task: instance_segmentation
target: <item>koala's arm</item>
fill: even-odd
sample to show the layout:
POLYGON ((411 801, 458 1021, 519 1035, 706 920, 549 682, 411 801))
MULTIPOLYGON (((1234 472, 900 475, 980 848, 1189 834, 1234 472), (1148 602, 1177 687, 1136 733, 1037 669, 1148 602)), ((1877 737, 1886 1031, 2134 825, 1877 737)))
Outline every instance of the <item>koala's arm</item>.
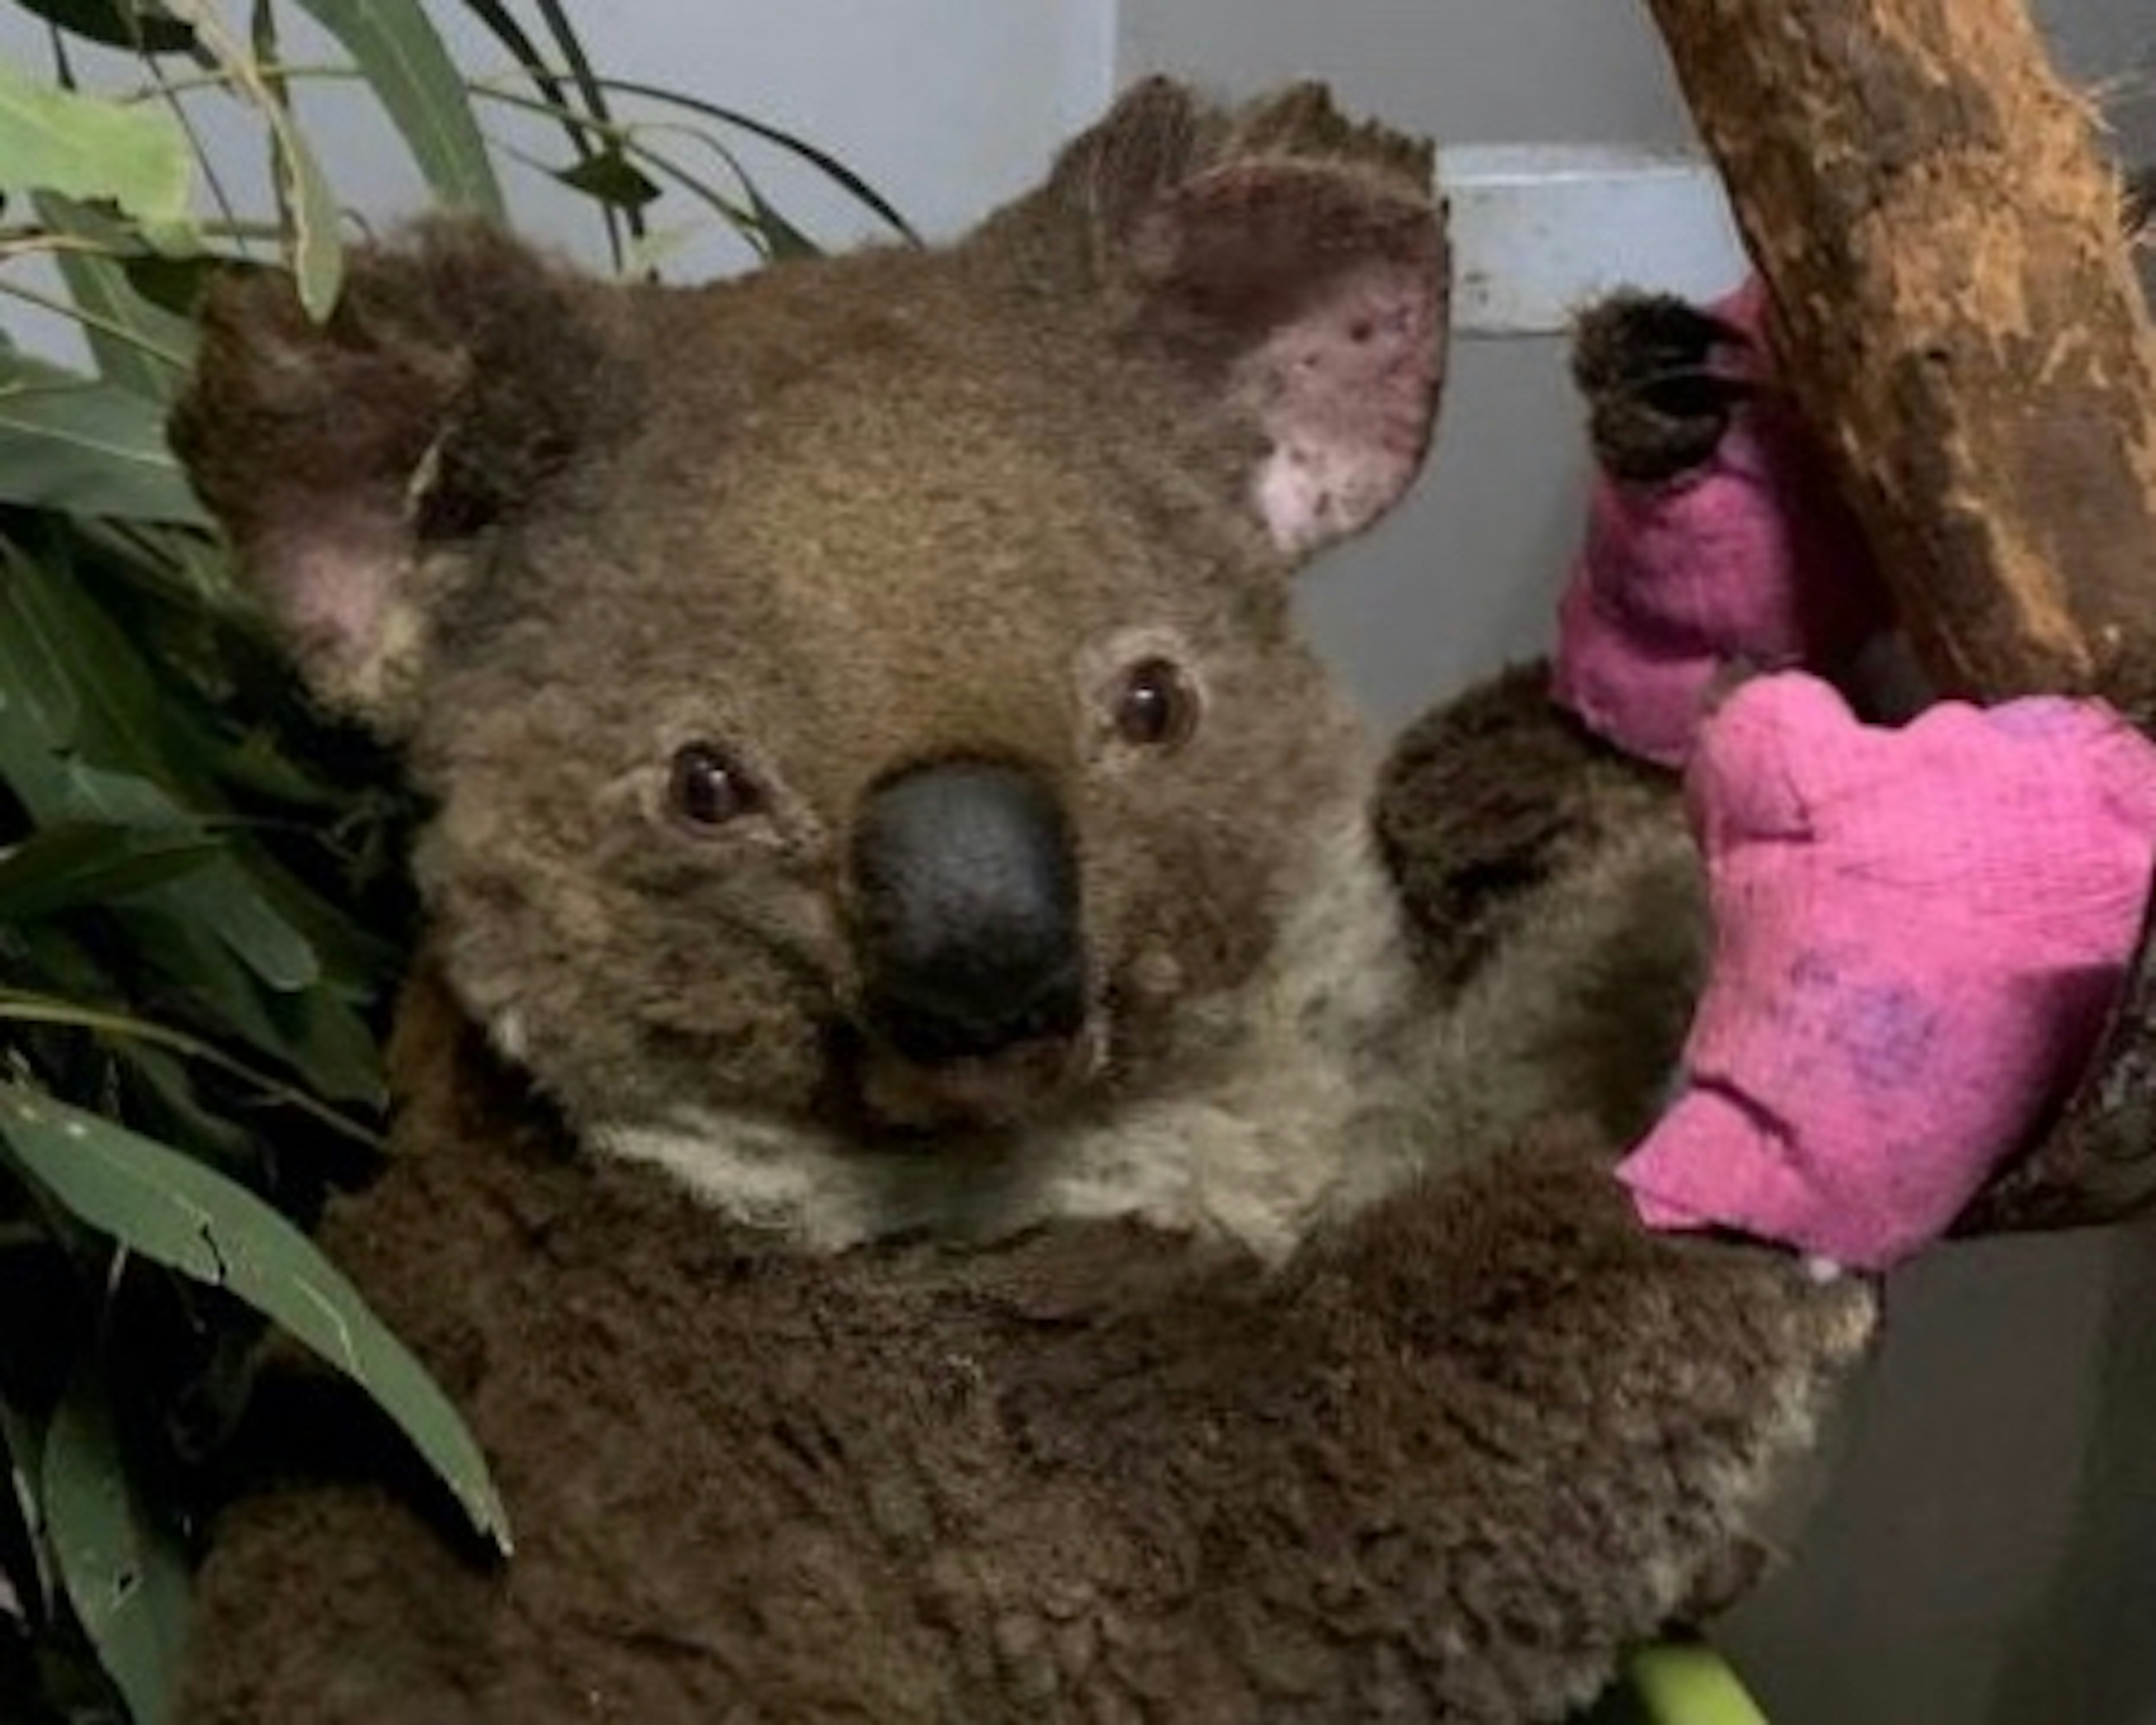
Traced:
POLYGON ((1558 1720, 1599 1690, 1627 1646, 1725 1603, 1757 1554, 1747 1530, 1823 1411, 1830 1384, 1870 1333, 1872 1296, 1856 1283, 1820 1287, 1784 1256, 1738 1245, 1650 1236, 1633 1219, 1597 1135, 1558 1127, 1484 1172, 1401 1193, 1367 1212, 1262 1289, 1187 1290, 1091 1337, 1045 1349, 1009 1404, 1020 1443, 1111 1481, 1093 1513, 1194 1565, 1174 1620, 1147 1627, 1127 1677, 1134 1694, 1174 1693, 1205 1717, 1558 1720), (1118 1354, 1158 1361, 1142 1378, 1117 1368, 1118 1354))
POLYGON ((1515 667, 1432 711, 1401 737, 1383 768, 1372 815, 1381 850, 1399 892, 1420 970, 1439 997, 1429 1055, 1440 1068, 1428 1089, 1444 1101, 1442 1125, 1469 1160, 1503 1154, 1519 1133, 1552 1116, 1582 1116, 1619 1146, 1647 1131, 1666 1103, 1708 961, 1711 941, 1701 860, 1686 823, 1677 775, 1630 758, 1591 734, 1549 697, 1547 665, 1515 667))
POLYGON ((1549 666, 1538 661, 1512 668, 1431 710, 1402 734, 1384 764, 1373 809, 1374 826, 1429 968, 1441 983, 1455 986, 1476 972, 1502 939, 1517 931, 1525 904, 1539 891, 1593 863, 1599 855, 1645 829, 1672 829, 1682 819, 1676 776, 1632 759, 1595 737, 1549 697, 1549 666))
POLYGON ((491 1203, 416 1179, 377 1220, 401 1255, 480 1317, 447 1361, 508 1490, 522 1544, 506 1571, 483 1573, 373 1489, 294 1490, 241 1509, 203 1577, 187 1725, 383 1720, 536 1725, 572 1719, 1185 1719, 1554 1721, 1606 1681, 1620 1651, 1712 1595, 1744 1540, 1747 1515, 1869 1328, 1870 1296, 1853 1283, 1820 1288, 1774 1253, 1646 1235, 1613 1184, 1599 1137, 1552 1132, 1497 1167, 1399 1191, 1280 1269, 1124 1224, 1055 1229, 988 1252, 888 1251, 726 1270, 699 1214, 642 1197, 609 1232, 607 1191, 521 1197, 502 1253, 477 1250, 491 1203), (642 1280, 620 1242, 631 1224, 642 1238, 702 1232, 642 1280))

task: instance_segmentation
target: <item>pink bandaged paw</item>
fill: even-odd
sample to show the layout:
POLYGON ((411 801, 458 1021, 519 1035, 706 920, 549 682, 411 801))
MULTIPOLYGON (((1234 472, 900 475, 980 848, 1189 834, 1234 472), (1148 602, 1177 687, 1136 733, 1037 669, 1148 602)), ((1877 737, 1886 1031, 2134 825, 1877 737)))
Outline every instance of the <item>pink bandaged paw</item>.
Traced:
POLYGON ((1619 1170, 1645 1222, 1661 1229, 1730 1227, 1861 1269, 1881 1270, 1942 1235, 2000 1161, 2020 1146, 2083 1070, 2131 959, 2156 858, 2156 747, 2101 703, 2034 697, 1989 710, 1945 702, 1899 731, 1864 726, 1825 683, 1790 673, 1740 687, 1702 730, 1686 788, 1707 865, 1716 949, 1684 1056, 1689 1087, 1619 1170))
POLYGON ((1717 319, 1750 339, 1719 351, 1715 369, 1755 386, 1704 465, 1659 484, 1629 483, 1599 471, 1592 485, 1584 545, 1561 603, 1553 688, 1557 699, 1598 733, 1631 753, 1674 768, 1685 764, 1712 688, 1727 666, 1758 670, 1840 666, 1887 623, 1887 603, 1869 554, 1810 436, 1776 387, 1764 331, 1765 296, 1756 281, 1710 310, 1717 319))

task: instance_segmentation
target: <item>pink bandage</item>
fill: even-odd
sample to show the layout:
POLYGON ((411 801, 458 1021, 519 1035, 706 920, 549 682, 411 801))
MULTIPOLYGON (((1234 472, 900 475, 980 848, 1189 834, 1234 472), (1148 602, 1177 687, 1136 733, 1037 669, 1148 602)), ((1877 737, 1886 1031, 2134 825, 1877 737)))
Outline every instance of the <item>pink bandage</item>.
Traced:
POLYGON ((1619 1170, 1646 1223, 1658 1228, 1730 1227, 1858 1267, 1881 1270, 1936 1238, 2082 1072, 2131 959, 2156 858, 2156 748, 2102 704, 2037 697, 1988 710, 1943 703, 1898 732, 1861 726, 1830 687, 1791 673, 1744 685, 1708 722, 1686 779, 1691 815, 1706 856, 1716 942, 1712 971, 1685 1052, 1689 1088, 1619 1170))
POLYGON ((1736 408, 1713 454, 1703 465, 1659 485, 1627 484, 1598 473, 1592 488, 1585 544, 1561 603, 1553 692, 1591 728, 1630 752, 1675 768, 1686 761, 1712 687, 1725 666, 1839 668, 1887 623, 1887 604, 1869 555, 1810 437, 1774 385, 1764 329, 1765 295, 1756 282, 1712 309, 1717 317, 1753 339, 1727 351, 1720 369, 1759 386, 1755 396, 1736 408))

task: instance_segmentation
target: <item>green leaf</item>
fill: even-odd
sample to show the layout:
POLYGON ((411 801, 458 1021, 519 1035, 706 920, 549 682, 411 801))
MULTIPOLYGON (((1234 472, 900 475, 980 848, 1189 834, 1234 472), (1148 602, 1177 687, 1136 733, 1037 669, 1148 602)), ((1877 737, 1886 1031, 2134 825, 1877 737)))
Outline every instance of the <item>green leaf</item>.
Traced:
POLYGON ((110 47, 153 54, 184 53, 196 46, 194 33, 152 0, 16 0, 23 8, 69 33, 110 47))
POLYGON ((633 210, 641 208, 662 195, 661 187, 635 167, 619 148, 610 148, 588 156, 567 168, 554 171, 554 179, 612 208, 633 210))
POLYGON ((79 199, 105 198, 144 223, 175 224, 185 223, 191 207, 195 159, 182 127, 168 110, 78 94, 31 78, 5 60, 0 60, 0 193, 48 191, 79 199))
POLYGON ((419 0, 298 0, 350 52, 372 92, 399 130, 436 197, 445 205, 505 219, 505 206, 489 151, 465 95, 463 79, 419 0))
POLYGON ((17 1594, 36 1622, 49 1621, 53 1613, 57 1582, 51 1572, 50 1554, 39 1485, 44 1446, 42 1435, 26 1414, 0 1400, 0 1458, 5 1459, 9 1476, 9 1487, 25 1543, 24 1573, 13 1578, 17 1594))
MULTIPOLYGON (((227 1168, 239 1168, 253 1147, 249 1133, 237 1122, 204 1106, 185 1061, 165 1050, 134 1039, 116 1041, 113 1052, 136 1081, 136 1105, 152 1110, 156 1131, 168 1137, 176 1129, 184 1147, 198 1156, 227 1168)), ((139 1127, 143 1119, 130 1111, 130 1117, 139 1127)))
MULTIPOLYGON (((321 966, 311 943, 278 912, 239 860, 227 850, 187 875, 141 892, 131 909, 134 916, 165 915, 189 932, 214 937, 264 984, 279 993, 292 993, 313 988, 321 979, 321 966)), ((67 760, 59 763, 57 795, 49 792, 54 780, 21 769, 19 752, 11 747, 0 751, 0 771, 44 824, 69 821, 118 823, 153 833, 190 831, 189 816, 149 781, 67 760)), ((176 978, 200 988, 203 968, 198 963, 175 973, 176 978)), ((168 943, 150 955, 159 963, 177 957, 182 948, 168 943)), ((292 1050, 273 1040, 270 1050, 289 1055, 292 1050)))
POLYGON ((456 1410, 417 1361, 369 1310, 357 1292, 296 1227, 246 1189, 177 1152, 19 1086, 0 1083, 0 1136, 22 1168, 85 1222, 138 1254, 235 1296, 270 1319, 364 1389, 404 1433, 454 1494, 476 1529, 506 1554, 512 1546, 505 1511, 479 1446, 456 1410))
POLYGON ((377 1109, 386 1100, 377 1044, 350 999, 325 985, 283 993, 270 992, 259 975, 236 955, 228 936, 180 897, 192 882, 182 882, 166 891, 162 902, 137 901, 125 912, 125 920, 148 960, 221 1023, 227 1033, 295 1070, 318 1094, 377 1109))
POLYGON ((335 194, 270 73, 234 38, 214 0, 168 0, 169 9, 193 28, 234 90, 257 109, 270 131, 280 195, 286 225, 285 251, 303 307, 316 321, 326 320, 336 303, 343 280, 344 253, 338 226, 339 210, 335 194))
POLYGON ((822 255, 824 249, 770 203, 754 182, 743 175, 743 183, 757 225, 762 234, 769 258, 780 261, 814 258, 822 255))
MULTIPOLYGON (((0 542, 0 698, 8 701, 9 722, 0 727, 0 755, 35 757, 44 773, 24 773, 18 792, 41 822, 69 818, 58 808, 67 788, 59 780, 69 762, 80 756, 109 771, 173 783, 166 701, 141 642, 131 637, 88 596, 80 568, 66 547, 54 543, 37 558, 0 542)), ((172 809, 169 798, 121 785, 108 798, 116 817, 133 824, 169 826, 189 824, 172 809)))
POLYGON ((760 121, 740 110, 697 100, 666 88, 629 80, 606 78, 597 80, 603 90, 668 104, 742 131, 798 158, 831 180, 909 242, 918 244, 918 236, 899 210, 864 179, 832 156, 788 131, 760 121))
POLYGON ((639 236, 625 248, 620 268, 621 273, 629 277, 656 276, 670 259, 706 231, 705 224, 696 223, 651 229, 639 236))
MULTIPOLYGON (((501 0, 465 0, 465 8, 511 56, 537 93, 542 106, 557 116, 571 147, 581 162, 600 153, 586 116, 578 114, 569 102, 567 87, 517 18, 501 0)), ((620 210, 612 204, 601 204, 610 253, 618 273, 624 265, 624 228, 634 240, 644 238, 644 220, 639 209, 620 210)), ((603 123, 608 120, 604 93, 594 88, 588 93, 588 121, 603 123)))
MULTIPOLYGON (((167 749, 167 697, 140 649, 66 575, 18 555, 0 560, 0 696, 22 687, 29 697, 0 712, 0 773, 37 824, 93 822, 160 833, 198 830, 202 819, 222 814, 208 784, 189 788, 192 808, 175 800, 182 788, 167 749)), ((228 947, 266 986, 285 993, 313 989, 322 981, 321 964, 312 942, 285 916, 238 856, 228 852, 189 875, 144 892, 128 908, 137 920, 163 914, 184 936, 154 943, 148 957, 156 965, 185 963, 175 979, 212 992, 225 979, 209 948, 228 947)), ((253 995, 225 991, 220 1003, 227 1009, 259 1013, 253 995)), ((274 1039, 264 1050, 289 1060, 295 1051, 274 1039)))
POLYGON ((109 1394, 98 1373, 80 1371, 59 1404, 45 1437, 41 1485, 50 1543, 64 1589, 105 1669, 120 1688, 136 1725, 161 1725, 168 1717, 189 1602, 187 1568, 172 1532, 141 1499, 132 1481, 114 1426, 109 1394))
POLYGON ((75 736, 82 721, 82 706, 66 660, 54 657, 50 644, 20 612, 20 572, 29 565, 16 557, 0 556, 0 757, 4 757, 9 744, 25 745, 30 738, 49 739, 53 747, 75 736))
MULTIPOLYGON (((0 1024, 13 1027, 69 1029, 95 1036, 105 1045, 105 1055, 135 1065, 153 1091, 167 1094, 167 1076, 184 1070, 159 1063, 158 1053, 170 1053, 242 1084, 264 1102, 294 1109, 336 1136, 373 1153, 383 1147, 380 1135, 363 1122, 324 1103, 317 1094, 295 1088, 187 1032, 121 1011, 80 1004, 103 997, 105 984, 85 948, 54 937, 50 929, 33 927, 13 943, 63 991, 59 994, 0 988, 0 1024)), ((246 1132, 236 1119, 227 1119, 208 1135, 212 1145, 223 1151, 244 1142, 246 1132)), ((119 1112, 105 1085, 119 1075, 108 1065, 96 1092, 107 1112, 119 1112)), ((193 1116, 182 1109, 190 1131, 198 1123, 193 1116)))
POLYGON ((82 327, 104 381, 167 406, 175 398, 184 376, 184 367, 160 356, 190 361, 196 342, 193 323, 146 300, 131 284, 122 259, 130 249, 127 233, 87 207, 52 193, 40 193, 33 202, 40 223, 51 233, 105 248, 111 254, 69 248, 56 254, 56 261, 75 304, 90 316, 82 327))
POLYGON ((146 252, 123 257, 118 264, 132 290, 141 299, 192 324, 192 316, 211 280, 220 275, 236 273, 248 266, 239 259, 206 253, 178 257, 146 252))
MULTIPOLYGON (((282 994, 312 988, 321 978, 321 964, 310 942, 275 906, 228 847, 199 870, 157 890, 151 901, 215 933, 265 985, 282 994)), ((163 791, 145 780, 70 762, 66 773, 72 791, 58 818, 122 822, 157 834, 192 831, 190 816, 163 791)))
POLYGON ((50 916, 57 912, 126 896, 195 870, 220 852, 222 840, 198 831, 145 832, 131 828, 90 823, 70 823, 45 828, 0 855, 0 924, 16 924, 50 916))
POLYGON ((345 264, 343 247, 338 228, 339 210, 335 194, 319 163, 288 111, 272 105, 270 121, 282 193, 288 213, 289 234, 287 255, 303 308, 316 321, 325 321, 333 309, 342 285, 345 264))
POLYGON ((1620 1681, 1605 1695, 1587 1717, 1587 1725, 1767 1725, 1766 1718, 1723 1659, 1702 1642, 1673 1640, 1639 1649, 1626 1661, 1620 1681))
POLYGON ((153 399, 15 354, 0 354, 0 503, 139 521, 208 525, 204 513, 167 445, 162 411, 153 399))

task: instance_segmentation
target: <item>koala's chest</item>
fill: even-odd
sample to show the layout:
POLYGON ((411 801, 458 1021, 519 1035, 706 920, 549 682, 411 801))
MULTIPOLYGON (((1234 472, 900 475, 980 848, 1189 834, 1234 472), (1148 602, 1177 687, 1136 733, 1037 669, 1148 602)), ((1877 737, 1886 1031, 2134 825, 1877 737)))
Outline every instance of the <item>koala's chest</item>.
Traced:
MULTIPOLYGON (((1143 1382, 1166 1348, 1194 1360, 1181 1395, 1228 1394, 1245 1393, 1231 1333, 1192 1351, 1160 1327, 1228 1286, 1260 1286, 1266 1272, 1248 1255, 1122 1222, 1075 1225, 978 1251, 920 1245, 827 1254, 754 1251, 660 1171, 569 1158, 530 1163, 518 1145, 469 1139, 450 1150, 429 1144, 334 1219, 328 1242, 459 1400, 490 1457, 520 1536, 517 1561, 490 1581, 432 1548, 414 1556, 435 1606, 481 1624, 480 1690, 504 1694, 559 1671, 608 1703, 592 1717, 665 1721, 719 1716, 747 1693, 773 1717, 814 1717, 842 1698, 876 1696, 880 1717, 1025 1717, 1024 1685, 1077 1681, 1104 1635, 1172 1609, 1179 1573, 1158 1541, 1183 1515, 1167 1431, 1177 1408, 1133 1405, 1120 1386, 1143 1382)), ((531 1717, 570 1717, 549 1697, 531 1717)))

